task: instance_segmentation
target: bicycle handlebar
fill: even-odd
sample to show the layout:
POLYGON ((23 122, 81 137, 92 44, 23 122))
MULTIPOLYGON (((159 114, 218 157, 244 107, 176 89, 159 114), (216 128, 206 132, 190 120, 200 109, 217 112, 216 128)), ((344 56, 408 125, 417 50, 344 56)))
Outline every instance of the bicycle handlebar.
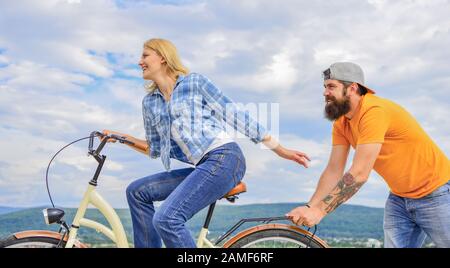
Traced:
POLYGON ((132 145, 134 145, 134 143, 126 139, 126 137, 117 135, 115 134, 106 135, 101 132, 97 131, 92 131, 89 137, 89 144, 88 148, 89 154, 98 155, 105 145, 109 139, 113 139, 125 144, 132 145), (94 139, 96 137, 102 137, 101 142, 95 151, 93 148, 94 140, 94 139))

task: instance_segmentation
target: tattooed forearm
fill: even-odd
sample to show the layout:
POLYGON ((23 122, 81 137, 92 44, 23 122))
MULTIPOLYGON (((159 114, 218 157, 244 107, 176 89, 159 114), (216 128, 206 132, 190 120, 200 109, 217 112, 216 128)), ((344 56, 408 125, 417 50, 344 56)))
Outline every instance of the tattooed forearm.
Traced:
POLYGON ((348 172, 347 172, 332 191, 329 195, 322 200, 326 205, 325 209, 326 213, 330 213, 347 200, 355 194, 362 186, 365 182, 356 182, 354 176, 348 172))

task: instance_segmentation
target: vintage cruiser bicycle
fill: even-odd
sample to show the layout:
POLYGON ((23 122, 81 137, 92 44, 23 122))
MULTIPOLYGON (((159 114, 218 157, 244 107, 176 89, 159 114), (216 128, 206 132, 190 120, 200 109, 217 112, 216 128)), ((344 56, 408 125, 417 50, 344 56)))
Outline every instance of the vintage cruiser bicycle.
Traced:
MULTIPOLYGON (((109 139, 114 139, 122 143, 133 144, 124 138, 116 135, 106 135, 95 130, 89 136, 72 142, 65 146, 54 155, 47 168, 46 176, 47 188, 53 207, 42 210, 46 224, 60 224, 59 232, 44 230, 30 230, 18 232, 0 241, 0 248, 24 248, 31 247, 40 248, 44 247, 53 248, 86 248, 87 246, 77 239, 78 230, 85 227, 94 229, 108 237, 118 248, 128 248, 129 244, 120 218, 112 207, 96 190, 100 173, 107 156, 100 154, 109 139), (64 211, 55 207, 48 186, 48 171, 51 163, 58 153, 70 145, 89 138, 88 152, 98 163, 94 176, 90 181, 70 227, 63 219, 64 211), (98 222, 85 218, 85 214, 89 205, 96 207, 109 223, 110 228, 98 222), (95 136, 102 138, 97 148, 93 149, 95 136)), ((216 202, 214 202, 209 208, 203 227, 200 232, 197 241, 197 247, 247 248, 290 248, 294 247, 307 248, 324 248, 329 246, 325 242, 315 235, 316 226, 313 233, 295 226, 277 222, 288 219, 284 217, 275 217, 242 219, 213 243, 207 237, 209 224, 212 218, 216 202), (260 223, 255 226, 242 231, 231 237, 232 233, 246 223, 260 223)), ((246 192, 246 185, 242 181, 222 198, 234 203, 239 194, 246 192)))

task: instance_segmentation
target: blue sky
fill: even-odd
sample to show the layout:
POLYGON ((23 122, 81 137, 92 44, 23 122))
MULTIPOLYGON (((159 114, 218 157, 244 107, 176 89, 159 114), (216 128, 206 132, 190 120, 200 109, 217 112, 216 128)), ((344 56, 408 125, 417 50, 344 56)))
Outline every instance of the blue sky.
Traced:
MULTIPOLYGON (((410 111, 448 156, 450 152, 449 88, 450 75, 450 20, 448 16, 450 0, 413 1, 409 0, 279 1, 168 1, 46 0, 42 1, 1 1, 0 7, 0 206, 35 206, 48 204, 44 181, 45 169, 52 155, 66 143, 89 134, 93 130, 112 129, 144 138, 141 102, 145 92, 137 63, 145 40, 155 37, 170 39, 177 46, 184 62, 191 70, 206 75, 231 98, 241 103, 280 103, 280 140, 285 146, 306 152, 313 158, 312 166, 306 170, 242 139, 238 140, 247 158, 247 173, 245 179, 249 191, 239 199, 239 204, 308 201, 329 156, 331 123, 324 119, 321 71, 335 61, 355 61, 365 69, 367 84, 381 96, 399 103, 410 111)), ((99 191, 116 207, 126 207, 125 188, 133 180, 163 170, 160 160, 152 160, 118 144, 106 148, 108 159, 100 180, 99 191)), ((86 156, 86 143, 81 143, 61 153, 50 172, 50 184, 57 206, 76 206, 95 168, 95 162, 86 156)), ((374 171, 369 181, 349 203, 382 207, 389 189, 374 171)), ((174 167, 184 167, 180 162, 174 167)))

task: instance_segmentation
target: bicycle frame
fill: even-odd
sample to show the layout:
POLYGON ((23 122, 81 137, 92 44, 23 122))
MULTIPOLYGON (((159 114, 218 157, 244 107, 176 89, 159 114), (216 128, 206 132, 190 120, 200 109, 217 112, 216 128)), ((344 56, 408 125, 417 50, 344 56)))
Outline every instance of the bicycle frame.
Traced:
MULTIPOLYGON (((77 242, 76 238, 78 230, 82 226, 94 229, 98 232, 102 233, 114 242, 118 248, 128 248, 129 246, 125 231, 119 217, 115 211, 101 195, 95 190, 96 186, 89 185, 86 191, 78 209, 69 232, 69 237, 65 247, 70 248, 77 242), (84 217, 84 216, 89 205, 91 205, 98 209, 112 227, 111 229, 102 224, 84 217)), ((203 227, 200 232, 197 241, 197 248, 213 248, 215 247, 212 242, 207 239, 208 228, 203 227)))
POLYGON ((78 230, 81 226, 83 226, 94 229, 98 232, 102 233, 113 241, 120 248, 128 248, 129 246, 123 226, 119 217, 113 208, 109 204, 96 190, 96 186, 89 184, 78 209, 69 232, 69 238, 66 244, 66 248, 71 248, 75 243, 78 230), (102 224, 84 217, 87 209, 90 204, 97 208, 105 218, 106 218, 112 229, 109 228, 102 224))
MULTIPOLYGON (((107 142, 108 137, 102 141, 96 150, 93 149, 93 142, 94 136, 98 134, 98 132, 92 132, 90 136, 89 147, 89 154, 95 158, 99 164, 94 176, 90 182, 78 209, 69 232, 69 237, 65 247, 70 248, 76 243, 76 240, 79 227, 83 226, 94 229, 98 232, 102 233, 114 242, 120 248, 128 248, 129 246, 124 228, 118 215, 112 207, 96 190, 98 177, 100 173, 106 158, 106 156, 99 154, 107 142), (112 229, 102 224, 84 217, 89 204, 98 209, 107 220, 112 229)), ((215 247, 207 238, 208 230, 208 226, 211 219, 215 203, 209 207, 210 209, 205 224, 200 233, 197 242, 197 247, 215 247)))
POLYGON ((214 244, 210 241, 207 239, 208 229, 204 228, 202 228, 199 234, 197 241, 197 248, 215 248, 214 244))

